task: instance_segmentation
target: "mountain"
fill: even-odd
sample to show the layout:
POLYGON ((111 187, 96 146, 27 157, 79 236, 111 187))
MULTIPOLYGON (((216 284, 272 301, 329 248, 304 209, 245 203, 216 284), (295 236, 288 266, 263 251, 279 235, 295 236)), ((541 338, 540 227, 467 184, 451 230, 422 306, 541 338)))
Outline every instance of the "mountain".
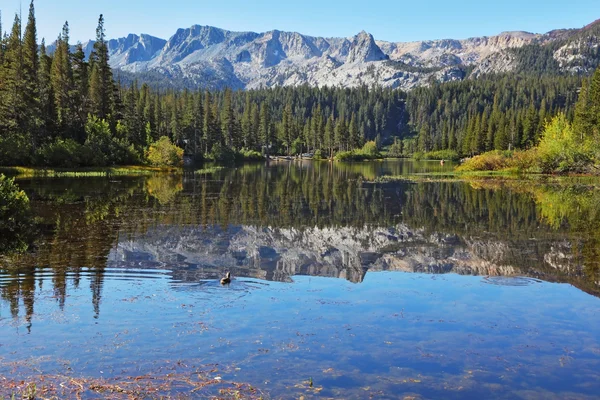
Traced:
MULTIPOLYGON (((180 29, 169 39, 165 40, 143 34, 110 40, 108 44, 112 67, 120 71, 115 73, 123 80, 137 79, 163 86, 221 88, 227 86, 238 89, 296 85, 355 87, 363 84, 408 89, 427 84, 433 80, 443 82, 474 78, 491 73, 512 72, 561 73, 587 73, 600 64, 600 22, 597 21, 581 29, 552 31, 545 34, 537 34, 519 31, 502 33, 496 36, 471 38, 463 40, 444 39, 413 42, 390 42, 375 40, 371 34, 363 31, 350 38, 325 38, 275 30, 263 33, 229 31, 215 27, 195 25, 187 29, 180 29)), ((93 40, 83 45, 87 55, 92 50, 93 40)))

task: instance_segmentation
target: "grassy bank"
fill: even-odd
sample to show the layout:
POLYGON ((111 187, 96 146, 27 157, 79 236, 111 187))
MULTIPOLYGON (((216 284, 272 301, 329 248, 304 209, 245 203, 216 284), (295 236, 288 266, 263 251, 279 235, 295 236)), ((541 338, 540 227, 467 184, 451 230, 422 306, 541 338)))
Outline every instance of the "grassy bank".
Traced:
POLYGON ((555 174, 600 174, 600 152, 597 140, 593 137, 585 137, 576 133, 564 114, 558 114, 546 126, 539 143, 534 147, 527 150, 503 151, 492 151, 481 154, 468 159, 455 170, 460 173, 470 173, 482 171, 498 171, 502 173, 532 173, 555 174))
POLYGON ((118 167, 106 167, 68 168, 53 168, 31 167, 0 167, 0 173, 11 176, 15 176, 20 178, 27 177, 95 177, 117 175, 147 175, 159 172, 166 172, 173 173, 180 172, 182 168, 172 167, 131 166, 120 166, 118 167))

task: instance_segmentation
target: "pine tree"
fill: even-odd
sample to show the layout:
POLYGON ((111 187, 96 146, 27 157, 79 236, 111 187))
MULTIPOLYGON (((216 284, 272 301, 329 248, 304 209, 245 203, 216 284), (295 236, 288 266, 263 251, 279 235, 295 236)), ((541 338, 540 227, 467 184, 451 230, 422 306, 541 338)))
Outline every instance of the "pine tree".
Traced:
POLYGON ((74 93, 73 92, 74 112, 77 117, 78 123, 77 130, 81 132, 83 131, 89 110, 88 103, 89 78, 88 73, 88 65, 85 59, 85 55, 81 43, 76 44, 76 51, 72 55, 71 59, 72 61, 74 93))
POLYGON ((592 77, 588 93, 589 102, 588 103, 589 107, 590 119, 589 119, 592 129, 591 136, 596 143, 600 143, 600 66, 595 72, 592 77))
POLYGON ((23 52, 21 36, 21 22, 19 16, 15 14, 15 18, 11 32, 6 41, 6 46, 4 54, 4 67, 2 73, 3 77, 2 82, 4 94, 1 99, 0 110, 0 122, 3 126, 4 130, 10 133, 17 133, 22 134, 26 132, 26 105, 24 95, 26 91, 26 84, 23 73, 23 52))
POLYGON ((204 154, 208 155, 210 150, 211 150, 215 140, 214 137, 214 124, 215 126, 212 110, 212 104, 211 95, 209 91, 205 91, 205 98, 203 103, 204 107, 203 130, 204 154))
POLYGON ((101 119, 107 118, 112 109, 113 82, 111 69, 109 65, 109 58, 108 49, 104 27, 104 19, 102 13, 98 21, 98 25, 96 31, 96 40, 94 44, 94 49, 90 57, 90 62, 92 69, 90 83, 90 96, 92 109, 92 113, 101 119))
POLYGON ((259 144, 267 149, 267 154, 269 154, 269 150, 271 143, 271 119, 269 109, 266 102, 262 102, 260 110, 259 135, 259 144))
POLYGON ((573 127, 574 131, 579 137, 580 141, 583 142, 585 138, 593 132, 593 121, 590 110, 588 91, 588 86, 585 82, 580 90, 579 99, 575 106, 573 127))
POLYGON ((232 102, 232 96, 231 89, 227 88, 225 90, 223 102, 223 107, 221 111, 221 129, 224 139, 225 145, 231 148, 233 147, 235 124, 232 102))
POLYGON ((55 107, 57 115, 57 127, 63 136, 69 136, 73 118, 71 107, 72 102, 71 97, 73 89, 73 76, 69 46, 69 27, 68 22, 65 22, 62 32, 57 41, 56 49, 53 58, 51 73, 51 78, 52 88, 55 98, 55 107))
POLYGON ((325 128, 324 139, 324 144, 328 152, 328 156, 330 159, 333 155, 334 139, 335 135, 334 130, 334 123, 335 125, 333 114, 327 119, 325 128))
POLYGON ((351 117, 351 118, 349 126, 349 132, 348 132, 350 143, 350 148, 353 149, 360 147, 361 144, 360 135, 357 124, 355 114, 353 113, 351 117))
POLYGON ((252 112, 251 107, 251 103, 250 94, 246 91, 245 98, 245 102, 244 109, 241 121, 241 125, 243 141, 243 146, 246 148, 253 148, 252 138, 252 134, 253 130, 252 123, 253 123, 251 115, 252 112))
POLYGON ((39 136, 40 142, 49 141, 55 132, 55 123, 57 116, 56 114, 54 93, 52 88, 51 79, 52 58, 47 55, 45 43, 43 39, 40 46, 39 69, 38 75, 39 81, 40 116, 42 123, 40 129, 40 138, 39 136))
POLYGON ((347 147, 347 138, 348 140, 347 131, 347 126, 345 120, 342 115, 337 121, 335 128, 334 137, 335 145, 338 151, 344 151, 347 147))
POLYGON ((23 41, 22 59, 23 93, 24 109, 25 113, 24 118, 24 127, 31 137, 33 150, 35 150, 40 140, 39 135, 39 128, 42 123, 40 118, 39 85, 38 78, 39 64, 36 23, 34 5, 32 0, 29 9, 28 21, 25 30, 23 41))

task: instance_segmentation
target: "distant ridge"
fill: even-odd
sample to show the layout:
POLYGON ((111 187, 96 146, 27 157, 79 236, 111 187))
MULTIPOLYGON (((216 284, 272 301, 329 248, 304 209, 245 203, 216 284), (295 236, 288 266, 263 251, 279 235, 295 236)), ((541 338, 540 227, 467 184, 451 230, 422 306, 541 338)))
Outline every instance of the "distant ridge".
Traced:
MULTIPOLYGON (((515 50, 530 46, 547 48, 552 59, 543 65, 557 65, 557 70, 528 72, 575 73, 588 73, 599 64, 600 19, 580 29, 560 29, 541 34, 519 31, 506 31, 495 36, 470 38, 462 40, 447 39, 410 42, 391 42, 375 40, 372 35, 364 31, 350 38, 323 38, 276 30, 262 33, 230 31, 211 26, 194 25, 186 29, 179 29, 167 40, 144 34, 113 39, 108 42, 111 65, 123 79, 136 79, 162 86, 250 89, 262 87, 307 85, 318 86, 356 87, 362 85, 377 85, 408 90, 418 86, 427 85, 433 80, 443 82, 473 78, 492 73, 521 71, 528 68, 515 50)), ((88 56, 93 48, 93 40, 83 44, 84 51, 88 56)))

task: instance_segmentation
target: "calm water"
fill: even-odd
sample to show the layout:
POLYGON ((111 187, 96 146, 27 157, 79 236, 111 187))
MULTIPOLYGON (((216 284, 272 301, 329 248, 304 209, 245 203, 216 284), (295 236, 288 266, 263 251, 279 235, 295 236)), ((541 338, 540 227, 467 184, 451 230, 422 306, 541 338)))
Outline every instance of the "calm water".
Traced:
POLYGON ((435 163, 379 162, 347 165, 323 163, 252 165, 205 174, 160 175, 136 177, 20 179, 40 223, 34 252, 0 259, 0 396, 27 391, 27 382, 35 382, 38 393, 66 398, 220 397, 227 398, 471 398, 475 399, 598 398, 600 385, 600 191, 595 181, 437 180, 421 174, 452 169, 435 163), (217 280, 230 270, 235 278, 229 286, 221 286, 217 280), (392 181, 378 180, 383 175, 405 175, 411 179, 392 181))

